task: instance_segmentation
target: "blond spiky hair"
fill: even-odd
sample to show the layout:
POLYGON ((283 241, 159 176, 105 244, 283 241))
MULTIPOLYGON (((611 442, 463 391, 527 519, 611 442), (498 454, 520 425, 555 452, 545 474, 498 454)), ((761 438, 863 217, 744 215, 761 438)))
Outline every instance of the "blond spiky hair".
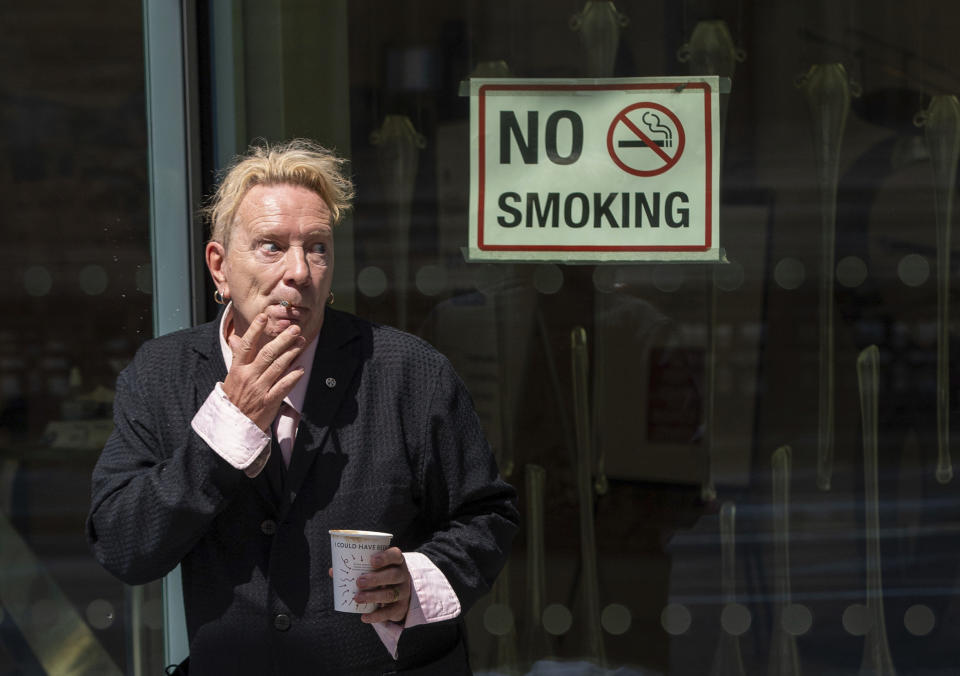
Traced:
POLYGON ((304 187, 318 194, 331 211, 333 225, 339 223, 351 207, 354 194, 353 182, 341 171, 347 161, 313 141, 298 138, 272 146, 267 143, 251 145, 246 154, 237 156, 225 172, 218 188, 205 210, 211 224, 211 240, 227 247, 238 209, 247 192, 256 185, 295 185, 304 187))

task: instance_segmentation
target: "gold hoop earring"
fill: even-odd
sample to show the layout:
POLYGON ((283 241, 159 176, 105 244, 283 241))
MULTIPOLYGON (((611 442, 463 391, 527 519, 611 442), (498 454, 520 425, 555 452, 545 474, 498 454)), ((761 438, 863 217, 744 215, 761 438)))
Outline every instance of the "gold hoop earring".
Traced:
POLYGON ((329 295, 327 300, 327 304, 332 306, 335 302, 335 297, 334 292, 331 291, 329 295))
POLYGON ((215 289, 213 294, 215 302, 220 305, 226 305, 226 301, 219 289, 215 289))

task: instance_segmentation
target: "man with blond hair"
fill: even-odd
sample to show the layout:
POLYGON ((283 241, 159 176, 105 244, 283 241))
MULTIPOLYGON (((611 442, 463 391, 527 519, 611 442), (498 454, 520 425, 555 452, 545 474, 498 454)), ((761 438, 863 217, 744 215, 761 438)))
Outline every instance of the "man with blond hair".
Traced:
POLYGON ((487 590, 505 561, 518 520, 513 489, 501 480, 465 387, 442 355, 415 337, 333 309, 334 230, 352 204, 353 188, 338 157, 309 141, 297 140, 281 145, 252 147, 225 175, 208 210, 213 232, 204 254, 222 309, 215 321, 147 342, 118 379, 114 430, 94 470, 88 538, 99 562, 120 579, 134 585, 157 579, 181 564, 190 648, 189 674, 469 674, 462 615, 487 590), (329 535, 331 528, 392 532, 392 546, 374 557, 374 570, 359 577, 356 603, 376 603, 376 611, 361 616, 334 612, 329 535))

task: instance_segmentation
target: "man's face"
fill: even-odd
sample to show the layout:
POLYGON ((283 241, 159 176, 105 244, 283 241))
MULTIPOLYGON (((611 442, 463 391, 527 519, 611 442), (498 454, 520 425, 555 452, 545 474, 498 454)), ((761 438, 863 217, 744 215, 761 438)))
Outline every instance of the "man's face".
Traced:
POLYGON ((260 312, 267 316, 266 337, 271 339, 291 324, 299 324, 303 337, 309 342, 319 334, 323 319, 325 304, 330 292, 334 263, 332 220, 328 206, 315 192, 300 186, 283 184, 270 186, 259 185, 252 188, 241 201, 227 248, 216 242, 208 243, 206 253, 207 265, 220 291, 234 303, 234 331, 241 336, 260 312))

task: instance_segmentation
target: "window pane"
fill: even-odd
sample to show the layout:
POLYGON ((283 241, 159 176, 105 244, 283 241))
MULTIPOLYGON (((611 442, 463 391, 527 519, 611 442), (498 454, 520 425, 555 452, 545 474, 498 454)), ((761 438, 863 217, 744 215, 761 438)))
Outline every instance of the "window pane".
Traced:
POLYGON ((352 0, 346 3, 233 3, 229 23, 214 23, 211 44, 234 58, 213 63, 214 135, 241 150, 252 140, 311 136, 350 155, 360 194, 352 221, 338 233, 337 276, 349 311, 424 336, 448 356, 468 385, 503 473, 521 492, 525 526, 496 588, 467 616, 474 669, 523 673, 588 663, 627 673, 859 673, 952 673, 959 549, 952 534, 957 515, 949 433, 958 406, 951 352, 951 228, 960 142, 960 107, 956 100, 960 62, 952 34, 958 10, 881 3, 781 2, 481 2, 352 0), (573 265, 567 260, 486 264, 466 262, 471 170, 469 102, 460 85, 471 76, 541 78, 682 77, 708 73, 730 79, 721 97, 720 236, 727 263, 573 265))
POLYGON ((112 426, 111 411, 116 376, 142 341, 152 336, 152 323, 141 9, 137 3, 109 2, 93 10, 73 2, 15 0, 0 7, 0 200, 3 204, 0 280, 3 319, 0 323, 0 673, 133 673, 135 656, 157 661, 153 669, 137 673, 159 673, 158 642, 162 613, 155 588, 126 589, 92 559, 84 536, 84 520, 89 509, 91 469, 112 426))

